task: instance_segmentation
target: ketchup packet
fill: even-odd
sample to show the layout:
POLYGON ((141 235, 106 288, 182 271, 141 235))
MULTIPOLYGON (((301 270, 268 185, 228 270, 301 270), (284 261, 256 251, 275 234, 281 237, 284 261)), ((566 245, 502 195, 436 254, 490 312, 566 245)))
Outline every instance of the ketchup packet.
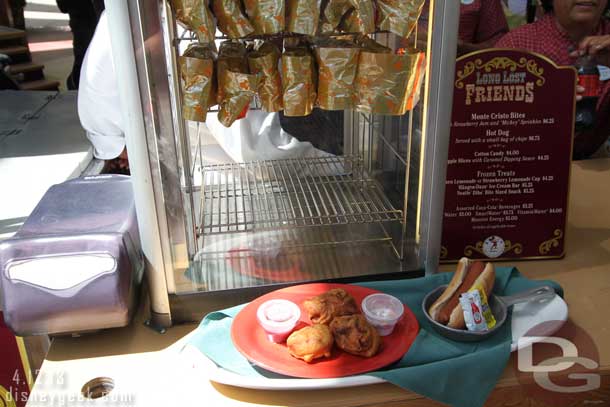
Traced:
POLYGON ((495 318, 489 306, 488 301, 487 295, 485 294, 485 290, 483 286, 479 283, 472 287, 470 291, 478 291, 480 296, 483 316, 487 324, 488 329, 494 328, 496 324, 495 318))
POLYGON ((473 290, 462 294, 459 299, 464 315, 465 323, 468 331, 481 332, 487 331, 489 329, 486 321, 483 315, 483 309, 481 301, 481 297, 478 290, 473 290))

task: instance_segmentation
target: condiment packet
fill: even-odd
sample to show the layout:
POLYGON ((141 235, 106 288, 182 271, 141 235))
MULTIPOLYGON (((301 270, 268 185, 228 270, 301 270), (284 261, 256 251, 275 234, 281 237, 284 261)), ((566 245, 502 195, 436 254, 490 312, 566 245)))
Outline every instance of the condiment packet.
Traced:
POLYGON ((481 300, 482 312, 487 324, 488 329, 492 329, 496 325, 496 321, 492 311, 491 310, 488 303, 488 299, 483 286, 479 283, 472 287, 470 291, 478 291, 481 300))
POLYGON ((468 331, 479 332, 483 332, 489 329, 483 314, 480 294, 478 290, 475 290, 466 292, 461 295, 459 300, 463 311, 465 323, 468 331))

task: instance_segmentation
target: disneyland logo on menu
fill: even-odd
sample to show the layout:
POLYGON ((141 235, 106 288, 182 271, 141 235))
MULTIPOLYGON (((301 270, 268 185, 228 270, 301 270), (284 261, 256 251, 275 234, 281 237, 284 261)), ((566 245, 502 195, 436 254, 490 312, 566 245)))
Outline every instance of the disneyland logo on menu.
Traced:
POLYGON ((520 384, 528 398, 556 407, 565 407, 585 404, 596 405, 604 405, 608 402, 599 391, 601 387, 601 377, 599 373, 599 357, 598 350, 592 338, 581 328, 570 321, 548 321, 529 330, 524 336, 519 339, 517 355, 515 359, 515 371, 520 384), (547 334, 556 331, 551 335, 547 334))
POLYGON ((505 102, 517 102, 534 103, 534 81, 526 82, 526 72, 511 72, 505 71, 496 73, 486 73, 476 72, 476 79, 474 84, 467 84, 465 87, 465 104, 470 105, 474 103, 505 102))

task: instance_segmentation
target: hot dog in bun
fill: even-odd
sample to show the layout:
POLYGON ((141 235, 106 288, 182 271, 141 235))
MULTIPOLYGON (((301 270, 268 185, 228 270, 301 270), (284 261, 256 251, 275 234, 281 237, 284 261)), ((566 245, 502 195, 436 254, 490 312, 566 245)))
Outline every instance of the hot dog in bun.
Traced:
POLYGON ((463 311, 459 302, 460 295, 475 287, 480 287, 485 291, 485 295, 489 296, 492 292, 495 279, 495 272, 492 264, 478 261, 471 261, 466 258, 462 258, 458 263, 456 271, 448 286, 441 296, 433 303, 428 312, 432 319, 451 328, 460 329, 465 329, 465 324, 463 311))

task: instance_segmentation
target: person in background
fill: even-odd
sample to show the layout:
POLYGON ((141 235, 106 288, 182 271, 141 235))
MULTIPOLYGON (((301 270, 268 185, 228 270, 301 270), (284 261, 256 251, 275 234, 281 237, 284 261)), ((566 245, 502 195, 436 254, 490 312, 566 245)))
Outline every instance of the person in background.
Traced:
MULTIPOLYGON (((457 55, 460 56, 472 52, 492 47, 502 36, 508 32, 508 25, 503 8, 502 0, 461 0, 460 5, 460 18, 459 22, 457 55)), ((429 0, 425 2, 422 15, 418 23, 420 33, 427 33, 428 21, 429 0)), ((417 48, 426 50, 426 35, 418 35, 417 48)), ((405 41, 399 46, 404 47, 409 46, 405 41)))
MULTIPOLYGON (((508 33, 497 42, 496 47, 521 49, 542 54, 558 65, 574 65, 578 57, 587 54, 594 55, 599 65, 610 66, 610 22, 603 16, 608 7, 608 0, 541 0, 546 14, 536 22, 522 26, 508 33)), ((603 83, 597 107, 597 123, 593 129, 576 134, 574 142, 573 155, 575 159, 587 158, 593 155, 605 155, 605 145, 610 133, 610 80, 603 83)), ((577 100, 581 100, 579 94, 585 90, 577 86, 577 100)))
POLYGON ((122 115, 113 59, 110 44, 109 27, 105 11, 100 17, 97 27, 83 60, 80 75, 80 87, 78 93, 78 113, 81 124, 86 131, 87 137, 93 145, 95 158, 106 161, 103 172, 120 173, 128 174, 129 170, 128 159, 125 144, 122 115))
POLYGON ((471 52, 493 47, 502 36, 508 32, 508 24, 502 6, 501 0, 461 0, 460 9, 460 16, 458 44, 458 56, 471 52))
POLYGON ((61 12, 69 15, 69 23, 73 36, 73 50, 74 58, 73 67, 71 72, 67 79, 67 88, 70 90, 78 89, 81 66, 87 49, 91 41, 101 14, 104 8, 104 4, 103 0, 57 0, 57 5, 61 12))

